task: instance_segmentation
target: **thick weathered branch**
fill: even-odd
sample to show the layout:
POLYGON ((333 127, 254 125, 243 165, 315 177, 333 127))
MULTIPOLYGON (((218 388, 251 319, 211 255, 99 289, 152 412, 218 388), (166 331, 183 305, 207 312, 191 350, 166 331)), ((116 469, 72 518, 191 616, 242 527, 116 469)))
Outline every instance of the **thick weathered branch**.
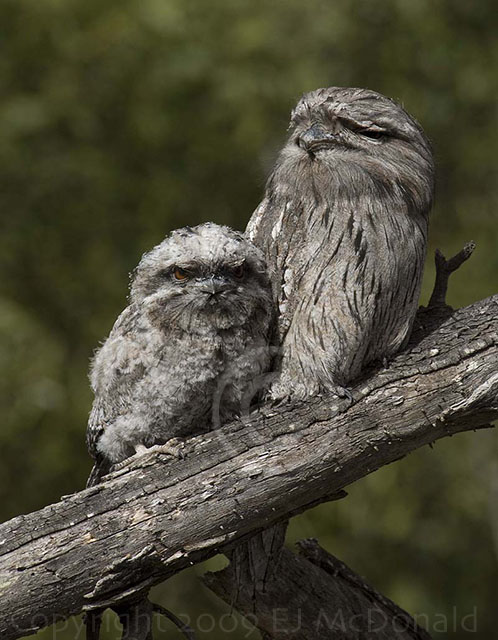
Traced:
MULTIPOLYGON (((299 542, 300 555, 296 556, 287 549, 282 550, 278 571, 264 592, 258 593, 257 601, 253 601, 252 592, 247 583, 237 591, 237 598, 233 605, 259 628, 267 636, 276 640, 313 640, 332 637, 336 640, 356 640, 363 637, 375 640, 431 640, 429 634, 418 626, 411 616, 367 584, 341 561, 329 554, 312 539, 299 542), (306 589, 301 588, 306 583, 306 589)), ((203 581, 228 603, 232 602, 236 580, 231 565, 221 571, 204 575, 203 581)))
POLYGON ((187 442, 184 461, 154 452, 136 460, 102 484, 68 497, 35 513, 18 517, 0 526, 0 633, 5 640, 21 636, 85 608, 101 607, 121 594, 123 598, 160 581, 186 567, 227 548, 242 538, 326 499, 354 481, 436 439, 465 430, 481 428, 498 416, 498 295, 449 315, 421 314, 410 349, 396 358, 388 368, 371 373, 353 389, 354 404, 332 398, 318 398, 302 406, 264 409, 254 419, 235 423, 187 442))

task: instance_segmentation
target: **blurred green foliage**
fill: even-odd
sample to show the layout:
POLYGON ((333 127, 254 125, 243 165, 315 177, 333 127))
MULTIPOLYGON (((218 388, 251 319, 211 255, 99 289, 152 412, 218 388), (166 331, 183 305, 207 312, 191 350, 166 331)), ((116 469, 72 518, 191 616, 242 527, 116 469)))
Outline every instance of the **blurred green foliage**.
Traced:
MULTIPOLYGON (((437 245, 449 256, 472 238, 478 246, 475 256, 452 279, 449 302, 459 307, 498 291, 497 69, 496 6, 491 0, 335 0, 224 0, 3 0, 0 6, 0 79, 3 91, 0 107, 1 280, 0 287, 0 399, 2 406, 0 500, 2 520, 35 509, 83 487, 90 465, 83 440, 91 397, 86 376, 89 357, 125 304, 128 274, 144 250, 157 243, 171 228, 211 220, 242 228, 261 197, 266 175, 285 136, 289 111, 302 92, 327 85, 366 86, 398 99, 418 118, 433 141, 438 167, 437 200, 431 226, 431 251, 437 245)), ((498 446, 494 432, 461 435, 382 470, 351 488, 348 499, 315 509, 293 520, 289 537, 314 536, 402 606, 426 619, 436 637, 467 638, 461 619, 477 610, 477 639, 492 638, 496 627, 496 586, 498 575, 498 446)), ((156 597, 178 613, 188 613, 205 639, 259 637, 241 626, 231 634, 225 608, 195 580, 196 567, 156 589, 156 597)), ((40 634, 40 638, 79 638, 76 619, 40 634)), ((426 301, 434 275, 429 259, 423 297, 426 301)))

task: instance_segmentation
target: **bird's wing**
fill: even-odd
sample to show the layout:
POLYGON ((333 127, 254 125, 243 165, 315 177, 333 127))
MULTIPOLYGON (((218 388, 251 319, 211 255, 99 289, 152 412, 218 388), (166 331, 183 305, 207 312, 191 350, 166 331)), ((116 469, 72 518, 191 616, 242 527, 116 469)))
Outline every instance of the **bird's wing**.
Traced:
POLYGON ((101 436, 104 430, 105 418, 103 407, 104 404, 100 398, 95 398, 88 420, 86 436, 86 442, 88 450, 92 457, 96 459, 97 443, 101 436))
POLYGON ((144 352, 141 337, 145 334, 144 319, 137 305, 130 305, 119 316, 108 338, 96 355, 92 364, 90 376, 95 397, 88 421, 86 442, 89 452, 96 460, 98 459, 97 444, 107 425, 112 422, 120 415, 127 412, 132 403, 134 387, 138 381, 142 379, 145 371, 145 366, 140 354, 144 352))
POLYGON ((86 436, 86 440, 88 451, 95 461, 86 485, 88 487, 94 486, 100 482, 101 478, 109 472, 112 466, 108 460, 97 450, 97 443, 104 431, 105 419, 104 407, 105 403, 102 402, 101 398, 96 397, 91 410, 88 422, 86 436))

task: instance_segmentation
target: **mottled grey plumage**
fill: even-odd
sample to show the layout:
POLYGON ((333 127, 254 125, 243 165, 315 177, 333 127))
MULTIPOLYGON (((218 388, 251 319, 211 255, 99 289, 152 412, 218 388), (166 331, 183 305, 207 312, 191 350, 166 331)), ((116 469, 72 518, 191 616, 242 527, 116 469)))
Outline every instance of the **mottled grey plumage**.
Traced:
MULTIPOLYGON (((303 96, 291 114, 290 133, 267 184, 265 196, 249 222, 246 232, 251 240, 263 249, 272 275, 274 296, 279 305, 280 375, 270 389, 273 398, 304 398, 325 391, 347 394, 346 387, 369 362, 391 356, 403 347, 409 336, 417 308, 426 248, 427 220, 433 197, 434 169, 431 148, 419 124, 392 100, 370 90, 332 87, 314 91, 303 96)), ((280 524, 250 539, 234 553, 235 571, 260 591, 275 570, 279 558, 278 547, 285 537, 285 524, 280 524)))
POLYGON ((269 268, 274 274, 274 293, 280 309, 279 328, 282 348, 281 377, 271 390, 274 397, 305 397, 326 390, 343 393, 343 389, 369 362, 391 356, 402 348, 409 336, 417 307, 426 248, 427 219, 433 196, 434 169, 431 148, 420 126, 395 102, 371 90, 333 87, 309 92, 298 103, 291 116, 290 134, 268 182, 265 197, 251 218, 247 230, 249 237, 264 250, 269 268))
POLYGON ((251 399, 254 385, 260 385, 259 377, 270 365, 269 345, 274 317, 271 287, 262 253, 238 232, 210 223, 174 231, 161 243, 143 257, 135 272, 131 286, 130 303, 118 318, 108 338, 96 355, 91 368, 91 381, 95 398, 88 425, 87 440, 89 452, 97 460, 88 485, 94 484, 116 463, 134 454, 137 448, 164 443, 173 438, 181 438, 218 426, 236 416, 251 399))

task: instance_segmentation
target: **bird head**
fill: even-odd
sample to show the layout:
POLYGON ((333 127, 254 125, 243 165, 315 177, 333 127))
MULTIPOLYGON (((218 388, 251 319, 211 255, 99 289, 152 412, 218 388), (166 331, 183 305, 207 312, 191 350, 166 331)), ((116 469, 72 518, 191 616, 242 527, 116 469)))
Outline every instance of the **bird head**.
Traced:
POLYGON ((396 102, 374 91, 363 89, 332 87, 309 92, 302 97, 291 114, 288 141, 281 153, 277 168, 289 174, 301 170, 303 175, 315 174, 333 182, 338 180, 342 185, 359 180, 370 179, 384 188, 401 190, 408 198, 415 199, 420 209, 429 209, 432 198, 434 185, 434 166, 431 146, 420 125, 396 102))
POLYGON ((187 227, 174 231, 161 243, 143 257, 134 274, 129 300, 147 307, 159 322, 186 330, 208 331, 240 326, 252 321, 257 314, 268 315, 268 310, 272 308, 271 287, 262 253, 241 234, 227 227, 207 223, 193 228, 187 227))

